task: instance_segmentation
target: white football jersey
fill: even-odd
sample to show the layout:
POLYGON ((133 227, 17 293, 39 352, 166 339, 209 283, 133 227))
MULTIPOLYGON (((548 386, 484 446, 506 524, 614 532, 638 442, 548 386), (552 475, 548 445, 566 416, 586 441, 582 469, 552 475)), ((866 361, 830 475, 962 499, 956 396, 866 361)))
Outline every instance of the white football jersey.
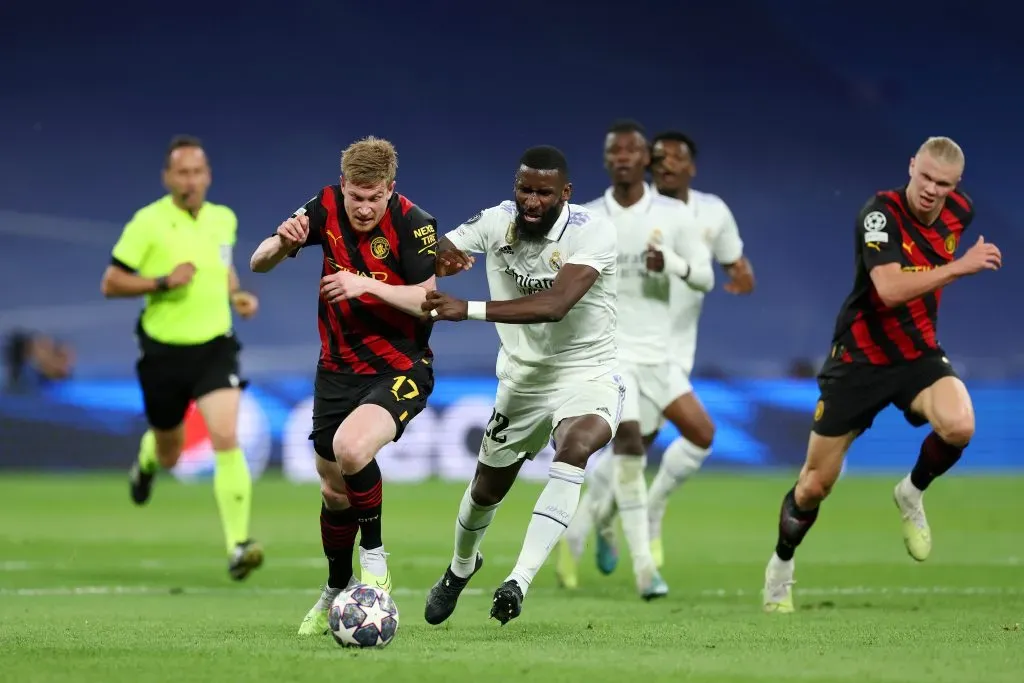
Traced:
POLYGON ((558 322, 523 324, 496 324, 500 345, 496 368, 496 377, 514 388, 546 387, 595 378, 617 370, 615 287, 617 261, 616 230, 610 222, 578 205, 566 204, 560 216, 546 236, 538 240, 519 240, 515 228, 516 204, 510 200, 476 215, 445 235, 455 247, 464 251, 484 254, 491 300, 511 300, 550 289, 560 269, 566 264, 586 265, 598 271, 599 278, 576 305, 558 322))
MULTIPOLYGON (((717 263, 728 265, 737 262, 743 255, 743 244, 733 215, 725 202, 717 195, 690 189, 687 203, 693 212, 704 240, 717 263)), ((674 344, 673 361, 679 363, 688 375, 692 372, 695 358, 698 325, 705 293, 685 287, 676 287, 678 295, 673 291, 673 338, 674 344)))
POLYGON ((643 197, 633 206, 623 207, 615 200, 612 189, 608 188, 604 196, 584 205, 592 211, 607 216, 616 227, 618 239, 618 280, 617 284, 618 340, 620 360, 637 364, 663 364, 669 360, 672 343, 672 311, 671 300, 680 295, 671 281, 676 280, 683 290, 693 287, 703 291, 711 290, 715 282, 710 253, 689 207, 681 201, 659 195, 645 185, 643 197), (649 245, 656 245, 683 258, 691 268, 687 279, 649 271, 646 265, 646 253, 649 245))

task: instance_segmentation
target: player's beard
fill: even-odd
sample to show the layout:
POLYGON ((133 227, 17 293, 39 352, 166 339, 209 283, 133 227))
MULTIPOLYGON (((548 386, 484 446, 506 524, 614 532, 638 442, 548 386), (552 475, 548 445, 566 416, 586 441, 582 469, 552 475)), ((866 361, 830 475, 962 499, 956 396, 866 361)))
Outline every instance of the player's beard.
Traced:
POLYGON ((554 225, 558 219, 562 211, 564 203, 560 202, 551 207, 540 216, 540 220, 535 222, 526 221, 523 217, 525 213, 523 208, 517 204, 517 214, 515 220, 516 233, 523 239, 527 241, 536 241, 544 238, 554 225))

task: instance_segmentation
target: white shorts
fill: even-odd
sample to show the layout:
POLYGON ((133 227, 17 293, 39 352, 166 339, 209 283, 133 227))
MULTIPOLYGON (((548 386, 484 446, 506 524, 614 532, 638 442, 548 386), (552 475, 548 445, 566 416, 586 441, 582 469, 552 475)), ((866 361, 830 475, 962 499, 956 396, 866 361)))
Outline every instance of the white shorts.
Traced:
POLYGON ((495 468, 508 467, 523 459, 531 459, 548 445, 557 426, 564 419, 593 414, 598 415, 607 421, 614 435, 622 415, 625 390, 621 377, 616 373, 576 383, 529 392, 516 390, 499 381, 492 416, 485 429, 477 460, 483 464, 495 468))
POLYGON ((627 392, 621 421, 636 421, 640 423, 643 436, 657 432, 664 422, 662 415, 665 408, 678 398, 692 392, 692 386, 682 366, 672 362, 662 365, 646 365, 621 362, 620 367, 627 392))

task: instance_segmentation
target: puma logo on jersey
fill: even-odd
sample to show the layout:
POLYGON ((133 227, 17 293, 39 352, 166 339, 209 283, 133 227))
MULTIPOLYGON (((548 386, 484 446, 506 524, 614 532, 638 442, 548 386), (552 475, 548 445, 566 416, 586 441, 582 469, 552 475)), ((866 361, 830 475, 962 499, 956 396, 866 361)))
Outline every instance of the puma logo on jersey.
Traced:
POLYGON ((914 244, 911 242, 902 242, 902 248, 908 255, 912 255, 913 251, 914 244))

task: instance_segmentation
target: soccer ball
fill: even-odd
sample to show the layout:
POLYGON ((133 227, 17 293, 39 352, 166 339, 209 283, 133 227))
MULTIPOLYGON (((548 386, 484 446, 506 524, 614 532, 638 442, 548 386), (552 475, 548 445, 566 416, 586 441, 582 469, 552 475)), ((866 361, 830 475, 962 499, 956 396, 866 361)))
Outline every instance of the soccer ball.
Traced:
POLYGON ((340 593, 333 601, 328 612, 328 622, 331 633, 336 642, 343 647, 385 647, 392 641, 397 631, 399 622, 399 613, 394 601, 386 592, 379 588, 363 585, 359 585, 340 593))

